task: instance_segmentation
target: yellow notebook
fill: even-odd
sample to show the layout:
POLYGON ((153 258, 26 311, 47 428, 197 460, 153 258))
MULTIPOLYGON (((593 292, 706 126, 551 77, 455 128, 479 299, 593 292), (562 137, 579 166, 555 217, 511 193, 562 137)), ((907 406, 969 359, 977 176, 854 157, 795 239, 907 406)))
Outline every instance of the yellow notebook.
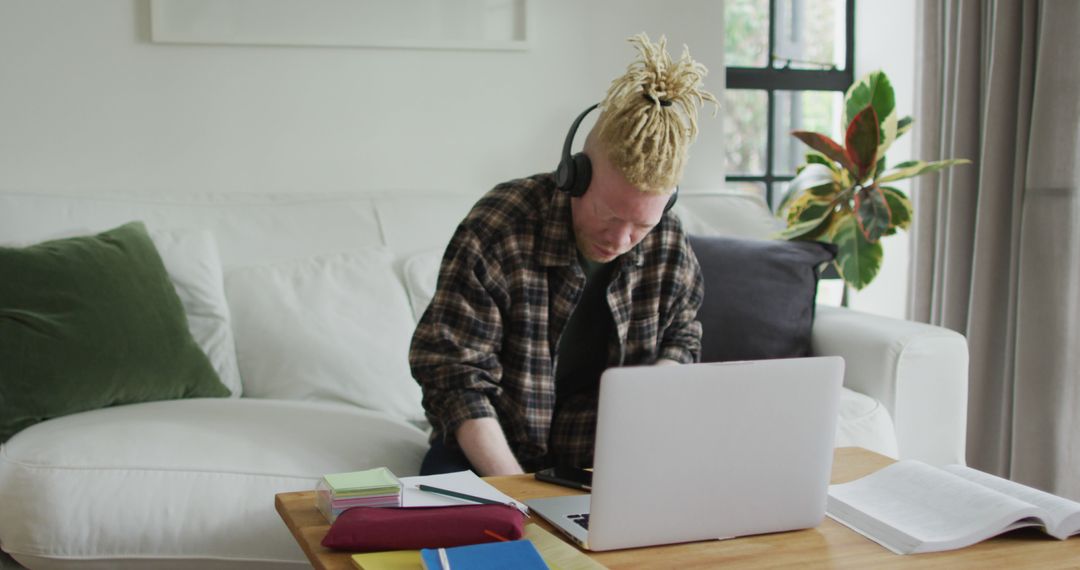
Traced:
POLYGON ((350 555, 353 565, 360 570, 424 570, 419 550, 401 550, 397 551, 374 552, 350 555))
POLYGON ((588 557, 575 547, 562 540, 533 522, 524 526, 524 537, 532 542, 537 549, 541 556, 552 570, 605 570, 606 567, 588 557))

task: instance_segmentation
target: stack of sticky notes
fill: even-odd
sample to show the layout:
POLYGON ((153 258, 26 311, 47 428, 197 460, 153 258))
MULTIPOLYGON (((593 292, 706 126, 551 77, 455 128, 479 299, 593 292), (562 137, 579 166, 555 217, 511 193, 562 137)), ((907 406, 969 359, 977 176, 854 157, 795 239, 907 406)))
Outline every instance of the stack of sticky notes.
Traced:
POLYGON ((331 524, 344 510, 354 507, 397 507, 401 505, 402 486, 397 477, 385 467, 381 467, 369 470, 325 475, 316 488, 316 506, 331 524))

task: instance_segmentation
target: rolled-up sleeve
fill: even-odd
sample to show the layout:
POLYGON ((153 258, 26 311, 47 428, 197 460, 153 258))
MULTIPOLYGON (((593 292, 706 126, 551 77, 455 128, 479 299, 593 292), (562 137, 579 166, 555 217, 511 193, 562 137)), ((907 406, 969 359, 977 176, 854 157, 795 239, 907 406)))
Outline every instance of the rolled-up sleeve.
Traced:
POLYGON ((409 356, 412 375, 422 388, 424 408, 436 432, 448 439, 465 420, 498 416, 492 401, 498 396, 503 370, 498 357, 503 331, 499 302, 501 291, 497 263, 485 257, 478 239, 467 227, 461 225, 455 233, 444 255, 435 294, 414 332, 409 356))

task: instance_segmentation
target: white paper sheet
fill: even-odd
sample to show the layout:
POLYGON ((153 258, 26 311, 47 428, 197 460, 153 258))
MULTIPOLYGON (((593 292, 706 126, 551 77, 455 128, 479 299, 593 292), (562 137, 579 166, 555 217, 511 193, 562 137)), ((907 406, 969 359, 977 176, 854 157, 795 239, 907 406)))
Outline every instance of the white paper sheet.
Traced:
POLYGON ((458 506, 477 503, 467 500, 419 490, 418 485, 422 484, 496 501, 516 507, 524 514, 528 515, 528 507, 501 492, 469 470, 445 474, 423 476, 405 477, 400 478, 402 486, 402 507, 429 507, 458 506))

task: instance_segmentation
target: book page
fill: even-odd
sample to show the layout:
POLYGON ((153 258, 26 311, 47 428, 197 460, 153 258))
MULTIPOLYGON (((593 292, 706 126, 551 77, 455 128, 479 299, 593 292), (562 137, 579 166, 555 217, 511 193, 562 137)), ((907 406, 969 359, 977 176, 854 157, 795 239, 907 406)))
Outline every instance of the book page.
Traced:
POLYGON ((1039 507, 1046 510, 1047 532, 1058 539, 1064 539, 1071 535, 1080 533, 1080 503, 977 470, 960 465, 951 465, 943 467, 943 469, 958 476, 1039 507))
POLYGON ((828 513, 831 517, 898 553, 921 552, 952 549, 975 543, 1017 526, 1040 524, 1035 520, 1025 520, 1040 513, 1037 507, 918 461, 900 461, 866 477, 849 483, 829 486, 828 513))

